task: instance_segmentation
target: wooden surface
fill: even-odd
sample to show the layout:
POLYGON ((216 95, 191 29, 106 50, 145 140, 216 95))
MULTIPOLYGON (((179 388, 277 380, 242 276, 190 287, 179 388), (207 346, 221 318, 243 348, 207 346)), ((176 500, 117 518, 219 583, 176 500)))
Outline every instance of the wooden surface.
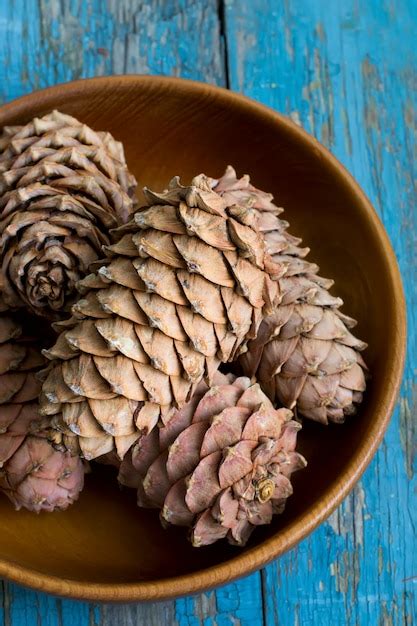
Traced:
POLYGON ((382 217, 399 259, 408 301, 409 344, 408 359, 400 401, 381 449, 359 485, 331 519, 294 550, 259 573, 212 593, 154 605, 96 606, 56 599, 4 583, 0 626, 44 626, 193 625, 333 625, 408 626, 417 623, 417 542, 416 538, 417 486, 415 475, 417 451, 416 392, 417 351, 416 326, 417 228, 416 191, 417 169, 417 48, 415 41, 417 10, 416 0, 333 0, 246 0, 175 0, 0 0, 0 100, 6 101, 31 90, 78 77, 127 72, 171 74, 229 86, 291 116, 330 148, 360 182, 382 217))

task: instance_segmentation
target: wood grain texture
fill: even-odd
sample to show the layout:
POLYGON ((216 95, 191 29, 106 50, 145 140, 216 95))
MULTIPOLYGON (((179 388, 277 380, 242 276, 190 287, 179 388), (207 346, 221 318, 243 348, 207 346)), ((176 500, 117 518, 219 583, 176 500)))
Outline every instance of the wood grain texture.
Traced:
POLYGON ((416 374, 417 352, 416 313, 417 237, 416 190, 417 136, 416 49, 413 32, 417 19, 415 0, 377 0, 333 2, 322 0, 253 0, 246 2, 227 0, 219 6, 215 0, 150 0, 1 0, 0 5, 0 101, 6 101, 38 88, 80 77, 127 72, 171 74, 230 86, 288 114, 327 145, 355 176, 379 210, 393 242, 402 269, 409 306, 409 356, 401 400, 380 452, 361 482, 331 520, 289 554, 259 573, 219 590, 180 600, 149 605, 97 606, 56 599, 4 582, 0 626, 112 626, 136 624, 194 626, 336 624, 410 626, 416 618, 417 546, 414 527, 416 510, 417 400, 416 374))
POLYGON ((195 79, 222 85, 226 82, 223 41, 221 35, 217 1, 213 0, 202 2, 191 0, 154 0, 145 2, 138 0, 2 0, 0 4, 0 101, 9 100, 31 91, 74 79, 111 74, 132 73, 163 74, 195 79))
POLYGON ((394 626, 415 624, 417 620, 416 588, 417 582, 416 490, 417 420, 416 389, 417 338, 417 265, 416 158, 417 52, 414 40, 417 6, 413 0, 327 2, 323 0, 305 0, 301 2, 262 0, 250 3, 227 0, 225 13, 230 86, 292 117, 332 150, 358 180, 379 212, 389 233, 401 267, 408 304, 408 358, 400 402, 380 451, 362 480, 331 519, 296 549, 266 569, 262 575, 267 625, 292 626, 296 624, 349 624, 394 626))

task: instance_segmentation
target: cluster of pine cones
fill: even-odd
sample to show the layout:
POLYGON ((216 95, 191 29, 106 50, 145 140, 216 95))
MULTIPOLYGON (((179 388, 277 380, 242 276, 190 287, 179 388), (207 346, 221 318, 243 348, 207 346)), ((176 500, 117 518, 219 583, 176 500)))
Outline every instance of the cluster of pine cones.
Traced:
POLYGON ((4 127, 0 140, 0 488, 17 507, 37 511, 63 509, 75 501, 82 489, 88 460, 115 464, 120 484, 137 489, 139 506, 159 508, 162 524, 188 526, 193 545, 202 546, 226 537, 231 544, 244 545, 255 526, 270 523, 273 514, 281 512, 291 491, 290 474, 307 463, 295 449, 301 416, 323 423, 340 422, 355 411, 364 390, 366 368, 360 353, 366 346, 349 331, 356 322, 340 312, 341 300, 328 293, 333 282, 319 277, 317 265, 305 260, 308 250, 290 233, 270 195, 252 186, 247 175, 239 179, 231 166, 219 180, 200 174, 184 187, 176 176, 160 194, 145 188, 146 205, 139 208, 135 195, 136 181, 127 168, 122 145, 107 132, 96 132, 74 118, 55 111, 24 126, 4 127))

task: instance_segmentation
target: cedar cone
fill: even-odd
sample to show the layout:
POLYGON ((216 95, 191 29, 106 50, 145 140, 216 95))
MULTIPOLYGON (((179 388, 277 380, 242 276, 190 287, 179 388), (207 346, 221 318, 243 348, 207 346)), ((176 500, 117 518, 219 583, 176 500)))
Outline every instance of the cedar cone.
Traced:
POLYGON ((109 243, 108 230, 127 221, 134 208, 133 194, 136 180, 127 170, 122 145, 114 140, 109 133, 97 133, 74 118, 55 111, 22 127, 5 127, 0 138, 0 287, 5 301, 11 308, 24 307, 39 315, 57 319, 74 301, 75 283, 87 274, 90 263, 101 256, 101 245, 109 243))
POLYGON ((360 353, 367 345, 348 330, 357 323, 338 309, 344 302, 328 292, 334 281, 318 277, 318 266, 305 260, 310 249, 300 247, 301 241, 287 232, 288 224, 277 216, 283 211, 274 204, 272 195, 259 190, 250 184, 248 175, 237 179, 235 170, 229 166, 221 179, 212 181, 212 187, 227 203, 252 208, 258 214, 260 230, 264 233, 267 250, 279 269, 276 276, 281 292, 281 299, 273 314, 263 320, 256 338, 249 343, 249 350, 238 359, 243 371, 247 376, 255 376, 271 400, 298 411, 301 415, 325 424, 329 421, 343 423, 345 416, 355 413, 365 388, 365 375, 367 368, 360 353))
POLYGON ((63 331, 54 347, 44 353, 53 361, 43 387, 42 412, 48 415, 55 415, 56 442, 91 460, 116 448, 121 459, 141 433, 150 431, 160 418, 166 423, 173 409, 186 403, 203 377, 209 382, 220 363, 235 359, 246 347, 247 339, 255 337, 262 318, 271 310, 277 295, 277 284, 270 278, 271 262, 265 253, 263 238, 256 229, 252 211, 230 205, 210 189, 207 177, 199 175, 188 188, 181 185, 177 177, 172 180, 168 190, 158 194, 145 189, 148 205, 137 212, 131 222, 117 231, 117 242, 106 248, 107 261, 79 284, 83 297, 73 306, 73 317, 60 325, 63 331))
POLYGON ((81 459, 71 456, 69 452, 56 451, 46 437, 46 433, 36 432, 40 427, 40 419, 37 400, 41 386, 35 375, 44 366, 45 361, 32 334, 29 321, 21 316, 8 312, 4 302, 0 301, 0 490, 4 492, 18 509, 22 507, 38 512, 42 510, 50 511, 65 508, 76 499, 83 486, 84 471, 81 459))
POLYGON ((191 542, 197 547, 209 544, 226 537, 231 544, 244 545, 256 526, 270 523, 274 514, 281 513, 292 490, 290 479, 292 472, 306 465, 304 458, 295 451, 296 439, 300 424, 291 420, 292 412, 286 409, 275 409, 257 384, 253 384, 248 378, 236 378, 217 374, 217 384, 210 389, 202 382, 189 403, 175 414, 167 426, 155 430, 139 440, 122 462, 119 472, 119 481, 124 485, 138 488, 138 506, 160 508, 162 523, 191 527, 191 542))

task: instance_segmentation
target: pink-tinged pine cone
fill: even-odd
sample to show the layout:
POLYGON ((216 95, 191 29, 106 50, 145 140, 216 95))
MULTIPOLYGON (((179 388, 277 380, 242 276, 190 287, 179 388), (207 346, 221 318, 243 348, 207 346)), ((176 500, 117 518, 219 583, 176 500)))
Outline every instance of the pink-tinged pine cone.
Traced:
POLYGON ((9 312, 0 295, 0 490, 4 492, 18 509, 23 507, 33 511, 64 509, 76 499, 83 486, 84 469, 80 459, 72 456, 67 452, 56 451, 48 441, 44 433, 35 433, 40 426, 37 400, 41 386, 36 375, 44 365, 45 360, 33 335, 36 329, 33 320, 9 312))
POLYGON ((136 444, 122 463, 119 472, 119 481, 124 485, 138 488, 138 506, 160 508, 162 523, 191 527, 191 542, 197 547, 210 544, 223 538, 236 545, 245 545, 255 526, 271 523, 272 515, 283 512, 286 500, 292 493, 290 478, 292 472, 305 466, 305 460, 295 449, 297 433, 301 425, 291 419, 292 413, 286 409, 275 409, 257 384, 253 384, 248 378, 242 377, 232 382, 224 381, 208 390, 204 383, 200 384, 197 393, 187 405, 177 412, 167 426, 154 430, 136 444))
POLYGON ((64 510, 77 499, 83 487, 84 481, 84 470, 81 459, 72 456, 67 452, 57 451, 46 438, 28 435, 24 438, 23 442, 17 450, 0 470, 0 488, 9 498, 18 511, 22 507, 34 512, 64 510))
POLYGON ((301 247, 301 240, 287 233, 288 223, 277 216, 283 211, 272 202, 273 196, 255 188, 250 182, 247 175, 238 180, 235 170, 229 166, 220 180, 212 180, 212 188, 228 203, 247 208, 251 207, 257 215, 259 228, 263 232, 267 250, 276 264, 275 279, 280 286, 281 298, 273 313, 264 319, 259 328, 257 337, 249 343, 247 352, 239 358, 244 375, 255 376, 271 400, 294 410, 303 416, 325 424, 329 422, 343 422, 346 416, 355 413, 366 386, 365 379, 366 366, 360 352, 367 346, 349 331, 357 323, 339 310, 343 302, 328 292, 334 281, 318 277, 318 265, 304 260, 310 249, 301 247))
POLYGON ((47 438, 40 433, 35 433, 37 421, 39 417, 37 403, 29 403, 21 405, 2 405, 0 413, 0 490, 6 494, 18 510, 22 507, 35 512, 65 509, 76 500, 83 487, 84 479, 84 469, 82 461, 66 452, 55 450, 47 438))

